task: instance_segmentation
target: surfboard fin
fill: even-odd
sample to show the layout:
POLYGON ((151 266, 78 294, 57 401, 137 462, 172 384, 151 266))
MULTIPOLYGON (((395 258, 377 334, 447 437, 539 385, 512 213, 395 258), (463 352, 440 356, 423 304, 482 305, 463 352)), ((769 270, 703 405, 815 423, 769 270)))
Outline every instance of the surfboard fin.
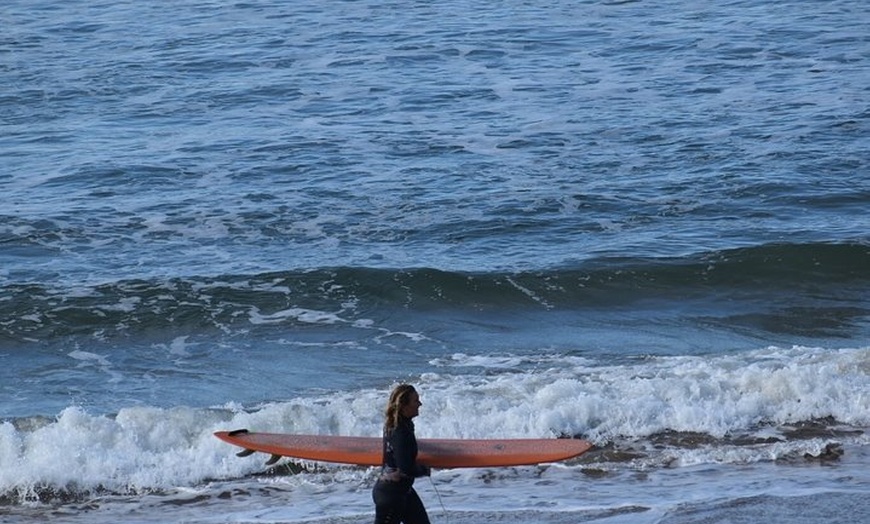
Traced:
POLYGON ((274 454, 272 454, 270 458, 265 464, 265 465, 269 466, 273 465, 279 461, 282 457, 282 455, 274 454))
POLYGON ((246 457, 251 455, 255 453, 257 451, 250 449, 245 449, 241 451, 236 453, 236 456, 241 457, 246 457))

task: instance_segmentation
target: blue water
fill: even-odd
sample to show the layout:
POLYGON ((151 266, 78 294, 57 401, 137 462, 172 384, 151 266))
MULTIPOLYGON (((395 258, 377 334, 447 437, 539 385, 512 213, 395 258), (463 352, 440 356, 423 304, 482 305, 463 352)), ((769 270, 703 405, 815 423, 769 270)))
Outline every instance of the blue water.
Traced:
POLYGON ((775 522, 852 522, 865 514, 870 420, 870 68, 869 7, 862 2, 461 2, 75 2, 10 0, 0 10, 0 353, 0 503, 11 519, 89 522, 369 521, 371 470, 328 467, 299 474, 269 471, 255 458, 239 459, 210 432, 232 428, 302 433, 377 434, 383 398, 396 381, 413 381, 423 393, 420 435, 458 438, 583 436, 599 446, 586 460, 551 468, 436 473, 443 497, 423 493, 431 513, 452 513, 451 522, 688 522, 697 517, 775 522), (821 497, 841 501, 829 514, 781 512, 821 497), (837 460, 823 452, 831 446, 845 451, 837 460))

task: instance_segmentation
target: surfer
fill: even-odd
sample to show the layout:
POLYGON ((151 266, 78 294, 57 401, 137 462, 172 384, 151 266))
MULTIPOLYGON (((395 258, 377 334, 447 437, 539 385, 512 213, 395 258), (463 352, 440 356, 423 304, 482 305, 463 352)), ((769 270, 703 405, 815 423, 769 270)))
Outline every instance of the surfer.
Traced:
POLYGON ((383 444, 383 461, 382 472, 374 486, 372 494, 376 507, 375 524, 429 524, 429 518, 420 498, 413 488, 414 478, 422 476, 427 476, 431 473, 429 468, 416 462, 418 448, 412 419, 418 415, 421 404, 417 390, 412 386, 405 383, 394 388, 390 396, 385 413, 383 444))

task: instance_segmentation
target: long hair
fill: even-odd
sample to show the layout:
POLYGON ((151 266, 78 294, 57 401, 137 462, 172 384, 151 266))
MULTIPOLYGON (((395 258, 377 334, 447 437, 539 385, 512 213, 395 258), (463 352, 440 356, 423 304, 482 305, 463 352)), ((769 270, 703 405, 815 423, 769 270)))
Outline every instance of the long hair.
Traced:
POLYGON ((411 385, 407 384, 400 384, 393 389, 390 395, 388 403, 385 412, 384 432, 389 432, 395 429, 398 425, 401 414, 401 408, 409 402, 411 395, 415 392, 415 388, 411 385))

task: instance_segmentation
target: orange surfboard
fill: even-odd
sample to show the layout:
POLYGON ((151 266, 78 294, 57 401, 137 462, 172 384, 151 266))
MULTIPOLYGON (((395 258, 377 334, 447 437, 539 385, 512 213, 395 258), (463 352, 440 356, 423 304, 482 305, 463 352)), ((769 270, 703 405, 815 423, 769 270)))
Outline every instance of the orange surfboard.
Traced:
MULTIPOLYGON (((581 439, 511 439, 489 440, 441 439, 418 439, 418 462, 433 468, 463 468, 517 466, 560 461, 578 456, 591 448, 593 444, 581 439)), ((229 432, 223 431, 214 434, 219 439, 244 449, 238 456, 246 456, 256 452, 264 452, 272 455, 269 465, 283 456, 306 460, 372 466, 382 465, 382 438, 261 433, 239 430, 229 432)))

